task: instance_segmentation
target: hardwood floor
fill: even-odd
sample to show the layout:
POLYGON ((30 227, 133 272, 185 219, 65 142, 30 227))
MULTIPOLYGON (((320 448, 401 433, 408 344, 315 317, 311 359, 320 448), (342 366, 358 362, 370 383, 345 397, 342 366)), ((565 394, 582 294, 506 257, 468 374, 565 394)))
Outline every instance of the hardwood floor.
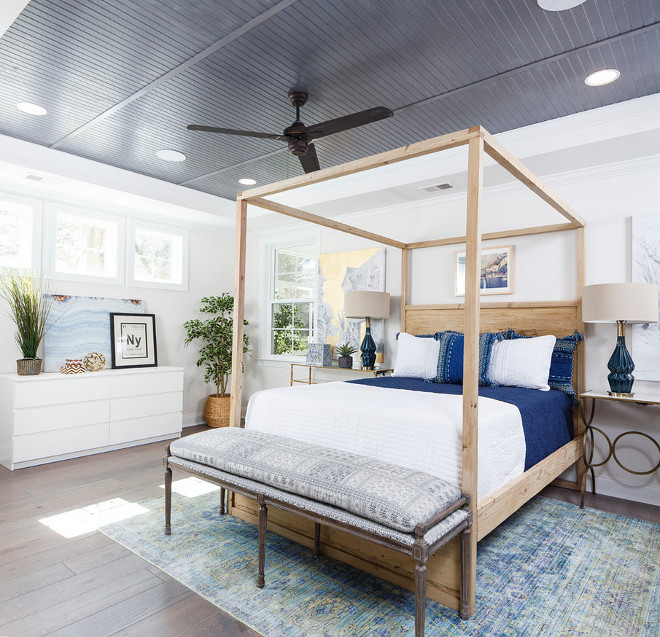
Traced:
MULTIPOLYGON (((173 637, 238 636, 249 637, 257 634, 162 572, 96 531, 68 539, 41 523, 41 519, 116 498, 134 502, 162 495, 162 459, 166 442, 147 445, 12 472, 0 467, 0 636, 5 637, 36 637, 44 635, 99 637, 112 635, 173 637)), ((587 495, 587 506, 660 523, 660 508, 601 496, 587 495)), ((541 495, 577 503, 579 493, 548 486, 541 495)), ((206 428, 186 428, 186 434, 206 428)))

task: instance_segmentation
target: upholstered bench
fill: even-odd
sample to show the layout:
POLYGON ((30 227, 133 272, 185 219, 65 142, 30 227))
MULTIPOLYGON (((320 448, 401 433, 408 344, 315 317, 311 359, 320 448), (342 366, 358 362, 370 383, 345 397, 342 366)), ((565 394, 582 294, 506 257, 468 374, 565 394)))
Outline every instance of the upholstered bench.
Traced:
POLYGON ((468 615, 468 579, 464 561, 467 557, 471 519, 467 498, 458 488, 434 476, 367 457, 274 435, 231 427, 205 432, 179 439, 170 445, 165 460, 165 534, 171 533, 171 498, 172 468, 180 469, 216 483, 221 487, 221 513, 224 513, 225 489, 255 498, 259 504, 258 569, 257 587, 264 587, 265 543, 268 504, 314 521, 315 528, 314 552, 320 555, 320 529, 322 524, 347 532, 412 556, 415 561, 415 636, 420 637, 424 634, 426 591, 426 562, 433 553, 454 537, 461 534, 461 618, 468 615))

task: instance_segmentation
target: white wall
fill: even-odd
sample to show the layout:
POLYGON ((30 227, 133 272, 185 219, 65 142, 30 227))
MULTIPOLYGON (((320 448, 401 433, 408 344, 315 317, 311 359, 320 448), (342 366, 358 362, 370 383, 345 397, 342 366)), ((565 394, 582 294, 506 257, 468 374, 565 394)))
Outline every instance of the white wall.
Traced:
MULTIPOLYGON (((591 166, 575 171, 544 175, 544 179, 586 222, 586 283, 629 281, 631 272, 631 215, 660 211, 660 156, 645 157, 599 166, 596 154, 591 166)), ((575 232, 566 232, 494 242, 490 245, 515 245, 515 294, 495 299, 516 301, 575 299, 577 292, 575 281, 576 263, 575 232)), ((430 205, 400 205, 369 214, 341 217, 342 221, 393 238, 405 241, 463 234, 464 204, 458 195, 445 200, 438 198, 430 205)), ((459 246, 414 251, 411 303, 453 303, 454 252, 459 246)), ((562 218, 540 208, 525 189, 493 186, 484 193, 488 223, 503 222, 505 228, 512 219, 523 226, 562 222, 562 218)), ((598 492, 660 505, 660 471, 650 476, 637 476, 625 473, 611 460, 606 467, 596 470, 598 492)), ((626 429, 636 429, 657 436, 660 431, 660 408, 644 408, 634 405, 617 405, 601 400, 593 424, 605 429, 612 438, 626 429)), ((586 330, 587 389, 607 389, 607 361, 615 345, 615 326, 589 325, 586 330)), ((261 231, 249 237, 246 311, 253 340, 257 338, 260 276, 266 265, 258 261, 261 244, 276 235, 261 231)), ((394 364, 395 334, 399 330, 400 254, 397 249, 387 248, 387 290, 392 296, 392 316, 386 323, 386 365, 394 364)), ((248 359, 246 363, 244 405, 252 392, 265 388, 289 385, 289 366, 248 359)), ((633 468, 640 470, 651 467, 658 461, 656 448, 645 439, 628 437, 629 443, 621 447, 621 457, 633 468)), ((377 244, 322 228, 320 238, 321 253, 372 247, 377 244)), ((563 155, 556 147, 557 121, 547 123, 557 165, 569 165, 576 144, 574 136, 563 155)), ((660 396, 660 385, 637 381, 636 390, 650 389, 660 396)), ((532 128, 536 141, 542 133, 542 124, 532 128)), ((525 144, 525 130, 517 132, 517 143, 525 144)), ((627 117, 621 124, 622 130, 631 123, 627 117)), ((594 130, 586 128, 591 143, 594 130)), ((610 121, 607 135, 614 135, 610 121)), ((598 454, 605 447, 598 441, 598 454)), ((280 229, 279 236, 286 236, 286 231, 280 229)))
MULTIPOLYGON (((155 314, 159 365, 184 366, 184 426, 201 422, 204 403, 210 389, 203 382, 203 370, 196 367, 197 349, 194 345, 184 348, 184 321, 197 316, 201 297, 233 291, 233 232, 224 213, 233 206, 231 202, 215 197, 56 151, 0 136, 0 144, 6 151, 2 158, 13 160, 13 164, 0 163, 0 191, 46 201, 54 201, 168 225, 190 229, 189 260, 189 282, 187 291, 172 291, 152 288, 59 281, 48 281, 50 292, 63 294, 144 299, 146 312, 155 314), (23 178, 28 172, 46 176, 39 186, 31 186, 23 178), (159 216, 158 210, 165 210, 167 214, 159 216)), ((4 307, 0 307, 0 373, 16 373, 15 360, 20 357, 20 351, 14 341, 14 325, 6 314, 4 307)))

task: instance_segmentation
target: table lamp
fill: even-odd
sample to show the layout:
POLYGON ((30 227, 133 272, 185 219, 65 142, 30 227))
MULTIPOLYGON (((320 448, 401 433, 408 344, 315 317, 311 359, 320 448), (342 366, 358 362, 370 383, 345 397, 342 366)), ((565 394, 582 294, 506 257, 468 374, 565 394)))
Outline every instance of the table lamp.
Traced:
POLYGON ((607 366, 611 372, 608 376, 610 387, 609 395, 631 397, 634 378, 631 373, 635 367, 631 356, 627 349, 625 341, 625 323, 656 323, 658 319, 658 285, 650 283, 608 283, 585 286, 583 290, 582 305, 582 320, 586 323, 598 323, 617 322, 617 344, 607 366))
POLYGON ((366 325, 365 335, 361 345, 361 361, 363 369, 373 370, 376 358, 376 346, 371 333, 370 319, 388 319, 390 312, 390 293, 373 291, 347 291, 345 295, 344 314, 346 318, 356 318, 365 319, 366 325))

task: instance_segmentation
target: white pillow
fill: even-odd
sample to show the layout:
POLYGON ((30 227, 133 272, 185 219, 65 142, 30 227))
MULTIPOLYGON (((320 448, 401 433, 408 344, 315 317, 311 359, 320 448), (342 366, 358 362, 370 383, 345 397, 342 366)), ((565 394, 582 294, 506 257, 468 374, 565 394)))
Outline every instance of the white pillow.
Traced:
POLYGON ((436 378, 437 372, 440 343, 435 338, 425 337, 416 337, 402 331, 398 337, 397 355, 393 376, 419 378, 427 380, 436 378))
POLYGON ((556 340, 555 336, 550 335, 530 338, 507 339, 493 343, 487 376, 491 383, 504 386, 515 386, 546 391, 550 389, 548 380, 552 354, 556 340))

